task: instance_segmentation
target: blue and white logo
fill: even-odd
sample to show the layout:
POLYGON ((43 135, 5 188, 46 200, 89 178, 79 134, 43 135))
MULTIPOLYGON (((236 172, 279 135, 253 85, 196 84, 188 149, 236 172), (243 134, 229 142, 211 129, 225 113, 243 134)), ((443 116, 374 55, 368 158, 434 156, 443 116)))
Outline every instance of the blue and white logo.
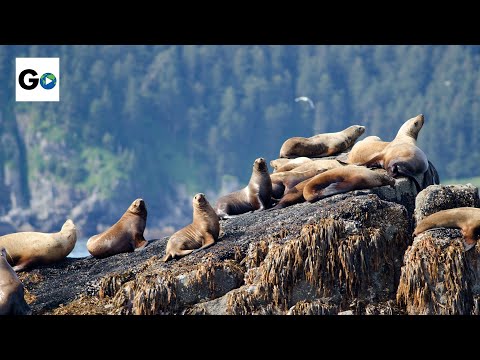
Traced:
POLYGON ((60 95, 60 79, 59 58, 16 58, 16 101, 59 101, 60 95))

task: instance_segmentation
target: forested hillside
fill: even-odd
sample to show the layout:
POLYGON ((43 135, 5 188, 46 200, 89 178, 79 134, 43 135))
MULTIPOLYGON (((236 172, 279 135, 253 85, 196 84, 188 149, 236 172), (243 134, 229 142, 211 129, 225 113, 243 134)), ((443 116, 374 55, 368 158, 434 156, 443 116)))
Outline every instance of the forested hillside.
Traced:
MULTIPOLYGON (((0 89, 0 197, 3 214, 16 207, 23 208, 48 206, 48 198, 63 198, 63 202, 78 201, 94 194, 100 201, 118 204, 122 213, 134 198, 143 197, 158 219, 174 213, 178 197, 184 197, 183 206, 188 206, 195 191, 218 194, 223 184, 236 180, 241 185, 249 180, 253 160, 261 155, 268 160, 275 159, 284 140, 292 136, 310 136, 316 133, 339 131, 353 124, 366 125, 365 136, 376 135, 390 141, 404 121, 420 113, 425 114, 425 125, 419 136, 419 145, 438 169, 441 180, 478 176, 480 125, 480 47, 473 46, 145 46, 0 46, 0 76, 3 85, 0 89), (15 57, 60 57, 61 84, 60 102, 15 103, 15 57), (314 109, 306 102, 294 102, 297 96, 308 96, 314 103, 314 109), (70 196, 62 197, 63 192, 71 192, 70 196)), ((190 217, 178 220, 188 224, 190 217)))

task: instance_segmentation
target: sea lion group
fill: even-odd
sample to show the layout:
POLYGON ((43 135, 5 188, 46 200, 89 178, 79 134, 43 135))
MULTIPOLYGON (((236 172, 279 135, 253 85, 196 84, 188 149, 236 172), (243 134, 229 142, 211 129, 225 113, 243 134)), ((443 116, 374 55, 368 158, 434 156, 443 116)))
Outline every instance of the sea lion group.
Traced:
MULTIPOLYGON (((384 141, 377 136, 369 136, 357 142, 358 138, 365 132, 365 126, 353 125, 337 133, 318 134, 309 138, 293 137, 286 140, 281 146, 279 158, 269 162, 274 171, 270 174, 265 158, 255 158, 250 179, 244 188, 220 197, 213 208, 203 193, 196 194, 192 199, 193 219, 191 223, 173 234, 168 240, 163 261, 185 256, 212 246, 218 241, 221 227, 220 220, 254 211, 275 210, 306 201, 312 203, 329 196, 354 190, 395 185, 395 177, 404 176, 414 179, 418 191, 429 185, 439 183, 438 175, 431 167, 426 155, 417 145, 418 135, 424 124, 424 116, 420 114, 406 121, 400 128, 392 142, 384 141), (420 185, 415 178, 432 170, 432 175, 420 185), (327 156, 336 158, 321 159, 327 156)), ((0 236, 0 314, 27 314, 30 310, 23 298, 23 286, 14 272, 32 268, 40 264, 52 264, 65 258, 73 250, 77 238, 75 225, 69 218, 58 233, 22 232, 0 236)), ((146 202, 142 199, 135 199, 115 224, 102 233, 90 237, 86 245, 89 252, 94 258, 103 258, 122 253, 142 250, 147 244, 144 235, 147 219, 146 202)), ((417 225, 414 236, 434 227, 457 227, 462 229, 467 249, 473 246, 480 235, 480 209, 470 208, 461 208, 441 211, 426 218, 417 225)))

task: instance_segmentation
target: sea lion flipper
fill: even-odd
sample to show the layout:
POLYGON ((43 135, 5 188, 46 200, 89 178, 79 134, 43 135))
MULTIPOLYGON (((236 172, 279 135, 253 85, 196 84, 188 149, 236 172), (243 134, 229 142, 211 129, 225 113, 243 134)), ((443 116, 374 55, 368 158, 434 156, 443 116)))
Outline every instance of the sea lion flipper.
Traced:
POLYGON ((147 246, 148 242, 148 241, 144 239, 143 235, 140 234, 140 236, 137 236, 135 239, 135 250, 133 251, 140 251, 144 249, 147 246))
POLYGON ((15 272, 21 272, 27 269, 29 265, 30 262, 22 262, 24 263, 17 264, 17 265, 12 267, 15 272))
POLYGON ((139 251, 140 251, 144 250, 148 243, 148 241, 144 241, 146 242, 144 244, 140 246, 135 248, 134 252, 139 251))
POLYGON ((194 252, 191 253, 196 253, 202 250, 206 249, 211 246, 215 244, 215 240, 213 236, 209 233, 206 233, 204 236, 204 241, 203 245, 199 248, 192 251, 194 252))
POLYGON ((383 156, 381 152, 375 152, 377 153, 373 153, 368 160, 365 161, 361 163, 357 163, 354 165, 369 167, 382 167, 382 163, 381 165, 380 162, 383 158, 383 156))
POLYGON ((471 227, 464 227, 463 229, 462 227, 462 232, 464 239, 463 244, 464 242, 464 247, 465 251, 467 251, 472 248, 476 245, 475 232, 475 228, 471 227))
POLYGON ((162 259, 163 262, 167 262, 169 259, 173 258, 172 254, 171 253, 167 253, 162 259))

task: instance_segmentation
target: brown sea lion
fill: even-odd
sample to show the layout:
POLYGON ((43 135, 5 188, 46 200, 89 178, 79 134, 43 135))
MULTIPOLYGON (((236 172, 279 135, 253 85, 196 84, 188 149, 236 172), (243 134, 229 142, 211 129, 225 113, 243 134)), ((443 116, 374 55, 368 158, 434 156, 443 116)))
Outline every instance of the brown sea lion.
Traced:
POLYGON ((345 165, 341 163, 335 159, 318 159, 316 160, 311 161, 313 162, 306 163, 294 169, 296 172, 300 172, 316 170, 321 170, 325 171, 331 169, 344 166, 345 165))
POLYGON ((280 199, 284 193, 299 183, 316 175, 327 170, 316 169, 312 169, 301 172, 298 172, 294 170, 290 171, 280 172, 269 174, 272 182, 272 197, 276 199, 280 199))
POLYGON ((292 188, 297 184, 307 179, 330 169, 343 166, 340 162, 334 159, 321 159, 319 160, 314 160, 303 164, 290 171, 278 172, 273 173, 270 175, 272 182, 273 197, 278 200, 281 196, 292 188))
POLYGON ((476 243, 480 236, 480 209, 472 207, 458 207, 460 208, 455 208, 439 211, 428 216, 419 222, 414 231, 414 237, 427 230, 437 228, 457 228, 461 229, 464 239, 464 246, 466 251, 470 249, 476 245, 476 243))
POLYGON ((189 254, 206 248, 212 245, 218 240, 220 229, 219 219, 215 211, 211 206, 203 193, 199 193, 194 196, 193 201, 193 219, 192 223, 181 229, 172 235, 169 239, 166 248, 166 254, 163 259, 164 263, 169 260, 178 256, 184 256, 189 254))
POLYGON ((23 285, 7 260, 7 254, 5 248, 1 248, 0 251, 0 315, 24 315, 31 314, 31 310, 24 298, 24 290, 23 285))
POLYGON ((420 130, 421 130, 424 124, 424 114, 420 114, 416 116, 405 121, 398 131, 396 136, 393 141, 397 141, 400 140, 414 144, 416 144, 420 130))
POLYGON ((305 202, 305 198, 303 196, 303 190, 305 186, 312 178, 309 178, 299 183, 287 191, 285 193, 278 203, 271 210, 281 209, 292 205, 300 203, 305 202))
POLYGON ((22 271, 40 264, 51 264, 59 261, 63 259, 72 251, 75 246, 77 238, 76 228, 72 220, 68 219, 61 228, 60 232, 56 233, 22 232, 5 235, 0 237, 0 248, 5 248, 7 253, 7 258, 15 271, 22 271))
POLYGON ((276 180, 274 181, 276 182, 272 181, 272 204, 273 204, 281 198, 285 192, 285 187, 282 181, 280 180, 276 180))
POLYGON ((365 126, 353 125, 339 132, 331 133, 318 134, 308 138, 300 137, 293 137, 286 140, 283 144, 280 150, 280 158, 313 157, 323 157, 337 154, 351 147, 355 142, 365 131, 365 126))
MULTIPOLYGON (((304 202, 305 200, 303 196, 303 189, 310 179, 314 176, 319 175, 317 174, 309 178, 297 183, 292 182, 285 187, 284 194, 280 200, 277 204, 273 209, 278 209, 287 207, 295 204, 304 202)), ((303 164, 295 169, 294 170, 295 172, 306 171, 318 171, 319 174, 327 171, 331 169, 339 168, 345 166, 341 164, 341 163, 334 159, 323 159, 317 160, 303 164)))
POLYGON ((270 165, 274 168, 274 172, 283 172, 292 170, 306 163, 312 162, 313 160, 307 157, 297 157, 299 158, 290 159, 282 158, 270 161, 270 165))
POLYGON ((303 196, 306 201, 315 202, 329 196, 354 190, 368 189, 381 186, 388 185, 392 187, 395 185, 395 179, 389 175, 377 172, 361 166, 351 165, 346 166, 329 170, 310 179, 303 189, 303 196))
MULTIPOLYGON (((368 158, 364 158, 362 162, 356 164, 370 167, 382 167, 387 170, 388 174, 394 177, 401 175, 407 176, 413 178, 426 172, 429 166, 427 157, 423 151, 416 146, 418 134, 424 123, 424 116, 421 114, 406 121, 399 130, 395 139, 386 146, 382 151, 373 154, 368 158)), ((418 181, 415 180, 417 187, 419 187, 418 181)))
POLYGON ((132 203, 122 216, 115 224, 105 231, 89 238, 87 242, 87 249, 91 255, 97 258, 105 258, 116 254, 135 251, 137 249, 142 249, 147 243, 143 234, 146 226, 147 216, 147 211, 145 201, 139 198, 133 201, 132 203))
POLYGON ((272 199, 272 185, 266 162, 264 158, 258 158, 254 161, 252 174, 249 182, 247 186, 240 190, 221 197, 217 201, 215 209, 216 212, 221 219, 227 218, 233 215, 239 215, 250 211, 267 209, 271 207, 272 199))
POLYGON ((337 160, 344 162, 348 164, 361 164, 367 161, 371 158, 373 154, 377 154, 384 150, 384 148, 390 143, 381 140, 378 136, 368 136, 362 140, 355 143, 350 152, 346 153, 341 156, 337 157, 337 160))

